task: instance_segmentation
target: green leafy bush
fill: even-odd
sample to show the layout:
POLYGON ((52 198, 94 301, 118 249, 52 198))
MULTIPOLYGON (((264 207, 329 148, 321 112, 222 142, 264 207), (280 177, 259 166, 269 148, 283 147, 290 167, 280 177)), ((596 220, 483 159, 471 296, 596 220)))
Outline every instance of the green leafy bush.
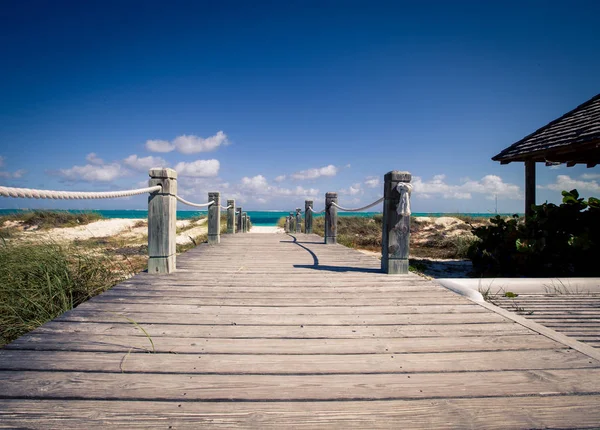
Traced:
POLYGON ((524 220, 515 215, 508 220, 498 216, 490 220, 492 225, 472 229, 474 233, 480 240, 469 247, 468 255, 478 275, 493 276, 597 276, 600 272, 600 266, 597 261, 600 254, 600 200, 590 197, 587 201, 579 196, 578 190, 562 191, 563 203, 559 205, 548 203, 533 207, 533 213, 524 220))

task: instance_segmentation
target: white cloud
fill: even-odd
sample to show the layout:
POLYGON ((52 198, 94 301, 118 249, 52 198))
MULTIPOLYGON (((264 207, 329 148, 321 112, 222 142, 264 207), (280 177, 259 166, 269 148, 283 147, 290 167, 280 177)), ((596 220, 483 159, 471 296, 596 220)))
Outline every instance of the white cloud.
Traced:
POLYGON ((145 157, 139 157, 133 154, 123 160, 125 164, 134 169, 140 171, 147 171, 154 167, 163 167, 167 166, 167 162, 160 157, 149 156, 145 157))
POLYGON ((361 185, 360 183, 356 183, 348 187, 347 189, 341 189, 340 192, 342 194, 352 195, 356 195, 362 192, 361 185))
POLYGON ((379 186, 380 185, 380 181, 379 178, 373 177, 367 177, 364 183, 365 183, 366 186, 370 188, 375 188, 379 186))
POLYGON ((589 180, 600 179, 600 174, 598 173, 585 173, 580 176, 580 179, 585 180, 589 180))
MULTIPOLYGON (((0 171, 0 178, 12 179, 16 179, 21 178, 25 173, 26 175, 27 171, 23 169, 20 169, 13 172, 4 171, 0 171)), ((1 156, 0 157, 0 167, 4 167, 5 165, 5 157, 1 156)))
POLYGON ((171 144, 169 141, 161 140, 147 140, 145 146, 148 151, 155 152, 165 153, 173 151, 175 149, 175 145, 171 144))
POLYGON ((311 179, 315 179, 323 176, 330 177, 334 176, 338 173, 338 168, 333 165, 329 165, 324 167, 318 168, 313 168, 297 172, 291 175, 292 178, 300 180, 311 179))
POLYGON ((497 196, 512 199, 522 199, 520 187, 516 185, 503 182, 501 177, 494 175, 487 175, 478 181, 474 180, 468 180, 460 185, 450 185, 445 182, 446 175, 435 175, 430 181, 424 181, 419 177, 413 177, 413 183, 415 195, 424 198, 430 198, 437 194, 446 199, 471 199, 473 194, 480 194, 484 195, 489 199, 493 199, 497 196))
POLYGON ((73 181, 82 181, 93 182, 97 181, 104 182, 109 182, 127 173, 118 163, 113 163, 111 164, 99 166, 90 164, 83 166, 74 166, 68 169, 60 169, 58 174, 68 180, 73 181))
POLYGON ((268 190, 269 186, 267 181, 265 177, 261 175, 258 175, 251 178, 249 177, 243 177, 241 181, 241 186, 248 191, 260 193, 268 190))
POLYGON ((320 190, 312 188, 306 189, 300 186, 292 189, 284 188, 270 185, 263 175, 257 175, 253 177, 242 177, 239 188, 245 193, 250 195, 268 200, 273 197, 291 196, 307 198, 317 196, 320 190))
POLYGON ((220 164, 218 160, 214 159, 208 160, 197 160, 189 163, 185 162, 181 162, 177 164, 174 168, 180 176, 203 177, 210 177, 217 176, 220 168, 220 164))
POLYGON ((14 172, 0 171, 0 178, 12 179, 16 179, 21 178, 25 173, 26 175, 27 171, 23 169, 21 169, 14 172))
POLYGON ((279 175, 281 176, 277 176, 274 180, 279 183, 284 181, 287 177, 286 175, 279 175))
POLYGON ((573 189, 577 189, 579 191, 588 191, 596 193, 600 193, 600 186, 597 181, 593 180, 587 181, 574 179, 567 175, 558 175, 556 179, 555 183, 537 187, 540 188, 544 188, 556 191, 562 191, 564 190, 569 191, 573 189))
POLYGON ((169 152, 176 150, 185 154, 192 154, 202 152, 209 152, 215 150, 222 145, 228 145, 229 143, 227 136, 223 131, 218 131, 215 135, 205 138, 193 135, 182 135, 177 137, 170 142, 163 140, 148 140, 145 145, 146 149, 153 152, 169 152))
POLYGON ((86 157, 86 159, 90 164, 97 165, 102 165, 104 164, 104 160, 98 157, 96 153, 92 152, 93 153, 89 153, 86 157))

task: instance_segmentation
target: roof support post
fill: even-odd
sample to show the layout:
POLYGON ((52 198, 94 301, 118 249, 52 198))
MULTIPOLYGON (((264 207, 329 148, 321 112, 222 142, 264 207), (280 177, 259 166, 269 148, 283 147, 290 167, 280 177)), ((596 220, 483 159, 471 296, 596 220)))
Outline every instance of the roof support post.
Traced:
POLYGON ((530 216, 533 212, 532 207, 536 202, 536 168, 535 161, 531 160, 525 160, 525 217, 530 216))

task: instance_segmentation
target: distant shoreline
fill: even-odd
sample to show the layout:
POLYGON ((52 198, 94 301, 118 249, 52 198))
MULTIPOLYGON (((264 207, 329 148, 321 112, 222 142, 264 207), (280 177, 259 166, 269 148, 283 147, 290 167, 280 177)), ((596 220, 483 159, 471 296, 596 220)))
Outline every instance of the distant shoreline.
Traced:
MULTIPOLYGON (((147 210, 121 210, 67 209, 63 210, 47 209, 0 209, 0 216, 13 214, 32 210, 55 211, 66 211, 75 213, 90 212, 95 212, 100 214, 107 219, 147 219, 147 210)), ((260 226, 275 226, 280 218, 289 215, 290 211, 246 211, 252 220, 253 225, 260 226)), ((417 212, 412 214, 414 217, 431 217, 433 218, 462 216, 491 218, 497 215, 506 216, 512 216, 512 213, 449 213, 437 212, 435 213, 417 212)), ((177 218, 181 220, 189 219, 201 214, 206 214, 206 211, 177 210, 177 218)), ((339 216, 350 216, 369 217, 382 213, 380 212, 344 212, 338 211, 339 216)), ((316 217, 323 216, 323 214, 317 214, 316 217)))

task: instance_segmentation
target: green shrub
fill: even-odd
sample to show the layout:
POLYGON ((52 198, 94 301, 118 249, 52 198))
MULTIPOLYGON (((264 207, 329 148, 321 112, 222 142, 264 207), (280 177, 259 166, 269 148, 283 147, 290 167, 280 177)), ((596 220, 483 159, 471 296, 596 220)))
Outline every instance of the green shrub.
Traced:
POLYGON ((559 205, 548 203, 533 207, 533 213, 524 220, 515 215, 510 220, 498 216, 490 220, 491 226, 474 228, 473 233, 481 240, 470 247, 468 254, 478 275, 493 276, 592 276, 600 274, 600 266, 597 262, 600 251, 600 200, 591 197, 586 201, 579 197, 577 190, 562 191, 563 203, 559 205))

